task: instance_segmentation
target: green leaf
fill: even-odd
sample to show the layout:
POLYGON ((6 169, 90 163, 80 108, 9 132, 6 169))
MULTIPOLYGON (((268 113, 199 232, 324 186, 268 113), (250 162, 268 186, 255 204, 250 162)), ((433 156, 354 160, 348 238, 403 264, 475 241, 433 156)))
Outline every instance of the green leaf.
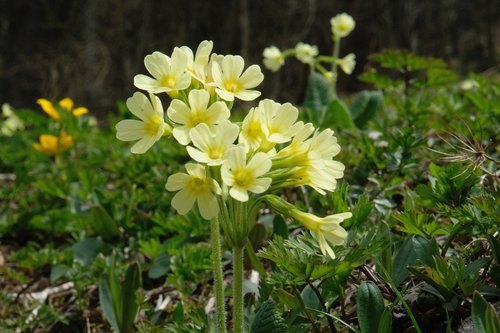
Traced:
POLYGON ((377 333, 382 316, 384 312, 384 306, 383 297, 377 286, 372 281, 362 282, 358 288, 357 295, 357 309, 358 319, 361 330, 362 333, 377 333))
POLYGON ((500 332, 500 320, 498 314, 493 306, 486 301, 483 296, 480 295, 479 292, 475 291, 473 297, 471 314, 473 323, 474 331, 477 333, 493 333, 500 332))
POLYGON ((162 253, 155 257, 153 261, 152 265, 148 272, 148 277, 151 279, 156 279, 161 277, 168 273, 170 270, 170 257, 166 252, 162 252, 162 253))
POLYGON ((436 243, 419 236, 412 236, 404 241, 402 245, 396 252, 393 261, 393 268, 392 277, 393 281, 396 286, 405 280, 408 275, 407 267, 415 264, 418 259, 430 266, 433 262, 432 255, 437 253, 438 251, 436 243))
POLYGON ((283 239, 288 239, 289 233, 288 226, 286 222, 281 215, 276 215, 273 220, 273 229, 272 238, 279 236, 283 239))
POLYGON ((123 302, 122 313, 122 323, 121 327, 122 329, 120 333, 128 333, 132 332, 132 326, 138 310, 138 303, 137 298, 135 294, 136 290, 140 287, 141 283, 140 269, 138 263, 134 263, 129 266, 126 272, 124 281, 122 289, 122 298, 123 302))
POLYGON ((321 308, 321 303, 318 297, 312 288, 308 285, 306 285, 306 287, 302 290, 301 295, 302 298, 307 308, 311 309, 320 310, 321 308))
POLYGON ((85 265, 89 265, 92 261, 101 251, 102 245, 103 245, 101 241, 97 239, 93 238, 87 238, 79 241, 68 249, 73 252, 75 256, 75 259, 81 262, 85 265))
POLYGON ((120 332, 119 327, 115 313, 114 306, 114 302, 110 284, 109 275, 103 274, 100 279, 99 284, 99 299, 100 305, 108 322, 109 322, 115 332, 120 332))
POLYGON ((329 82, 320 74, 315 72, 312 72, 309 77, 305 95, 304 108, 312 110, 315 114, 319 115, 328 104, 329 100, 329 96, 330 86, 329 82))
POLYGON ((385 308, 383 312, 379 322, 379 327, 378 325, 377 333, 388 333, 392 332, 392 309, 390 308, 385 308))
POLYGON ((329 127, 330 126, 336 129, 345 129, 354 130, 355 128, 351 115, 345 103, 338 99, 335 99, 330 102, 325 119, 325 125, 329 127))
POLYGON ((344 228, 354 227, 363 224, 368 218, 373 208, 373 204, 370 203, 368 195, 362 194, 358 199, 358 200, 352 211, 353 217, 343 222, 344 228))
POLYGON ((117 223, 101 205, 94 205, 91 209, 92 223, 95 230, 106 242, 115 238, 119 235, 119 231, 117 223))
POLYGON ((357 127, 361 129, 367 124, 367 122, 373 118, 378 110, 380 109, 383 103, 383 95, 381 91, 363 91, 357 95, 354 100, 351 107, 351 115, 354 122, 357 127))
POLYGON ((250 333, 285 333, 289 332, 289 329, 284 318, 281 315, 275 303, 271 300, 268 300, 262 304, 257 311, 251 326, 250 333))
POLYGON ((60 278, 64 276, 66 272, 70 269, 67 265, 59 264, 52 267, 50 275, 50 280, 52 283, 56 281, 60 278))

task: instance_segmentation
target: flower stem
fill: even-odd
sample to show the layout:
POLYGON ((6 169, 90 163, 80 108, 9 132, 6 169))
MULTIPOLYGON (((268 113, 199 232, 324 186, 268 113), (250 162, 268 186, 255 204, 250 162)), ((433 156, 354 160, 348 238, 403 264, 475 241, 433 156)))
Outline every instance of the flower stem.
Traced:
POLYGON ((216 217, 211 220, 212 255, 213 270, 215 285, 216 309, 216 313, 217 333, 226 333, 226 315, 224 303, 224 295, 223 276, 222 261, 221 246, 219 221, 217 217, 216 217))
POLYGON ((243 300, 243 247, 234 246, 233 249, 233 315, 234 333, 244 333, 244 323, 243 300))

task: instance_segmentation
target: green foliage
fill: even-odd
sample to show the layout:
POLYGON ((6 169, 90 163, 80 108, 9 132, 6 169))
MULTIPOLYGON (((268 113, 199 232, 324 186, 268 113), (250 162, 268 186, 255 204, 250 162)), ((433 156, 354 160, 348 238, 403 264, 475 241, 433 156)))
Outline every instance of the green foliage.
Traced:
POLYGON ((358 287, 357 294, 357 311, 358 319, 361 330, 362 333, 377 333, 379 330, 380 324, 384 310, 384 304, 382 295, 379 289, 373 282, 369 281, 370 282, 364 282, 358 287))
POLYGON ((289 331, 288 326, 278 310, 276 304, 271 300, 266 300, 258 309, 254 318, 250 329, 250 333, 285 333, 289 331))
POLYGON ((472 316, 473 324, 475 332, 482 333, 487 333, 500 332, 500 320, 498 314, 493 305, 489 303, 476 291, 473 296, 472 311, 472 316))
POLYGON ((383 95, 381 91, 362 91, 355 97, 352 103, 351 110, 352 119, 358 128, 364 128, 368 122, 375 116, 378 110, 380 110, 383 104, 383 95))
POLYGON ((102 276, 99 283, 99 300, 106 318, 113 328, 116 333, 127 333, 132 332, 134 320, 139 307, 136 291, 141 285, 140 269, 138 264, 134 263, 127 268, 124 280, 120 281, 118 276, 112 264, 108 273, 102 276))

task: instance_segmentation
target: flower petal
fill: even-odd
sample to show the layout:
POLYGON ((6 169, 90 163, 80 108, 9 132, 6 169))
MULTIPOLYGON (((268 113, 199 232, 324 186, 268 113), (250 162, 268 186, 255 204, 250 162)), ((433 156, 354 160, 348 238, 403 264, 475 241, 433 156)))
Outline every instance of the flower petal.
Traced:
POLYGON ((184 188, 178 192, 173 198, 171 202, 172 207, 174 207, 178 212, 180 214, 184 215, 188 213, 192 208, 195 201, 196 197, 191 194, 186 188, 184 188))
POLYGON ((117 131, 116 136, 119 140, 126 141, 133 141, 141 139, 145 134, 145 130, 143 121, 126 119, 121 121, 117 123, 115 127, 117 131))

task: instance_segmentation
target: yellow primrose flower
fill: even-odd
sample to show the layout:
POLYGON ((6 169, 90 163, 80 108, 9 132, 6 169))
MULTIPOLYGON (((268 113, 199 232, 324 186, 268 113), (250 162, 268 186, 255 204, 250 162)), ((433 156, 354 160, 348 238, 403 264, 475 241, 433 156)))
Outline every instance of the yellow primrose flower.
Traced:
POLYGON ((132 113, 141 120, 133 120, 131 119, 123 120, 116 124, 116 137, 123 141, 139 141, 132 146, 131 152, 137 154, 145 153, 150 147, 164 135, 169 135, 171 132, 171 127, 164 122, 164 114, 163 107, 160 100, 157 96, 150 94, 150 100, 142 93, 136 92, 133 96, 127 99, 126 105, 132 113))
POLYGON ((228 119, 230 115, 230 111, 225 103, 221 101, 216 102, 209 106, 210 98, 210 94, 204 90, 190 90, 188 97, 189 105, 186 105, 183 101, 176 99, 172 101, 167 111, 168 117, 174 122, 181 125, 173 129, 173 135, 180 144, 185 145, 191 143, 190 130, 199 124, 204 123, 210 127, 223 121, 228 119))
POLYGON ((337 63, 346 74, 351 74, 355 67, 356 63, 355 59, 355 55, 352 53, 348 54, 348 55, 341 59, 337 59, 336 61, 337 63))
POLYGON ((341 38, 345 37, 350 34, 355 27, 355 22, 353 18, 349 15, 345 13, 341 13, 332 18, 331 18, 330 22, 331 24, 332 32, 335 38, 341 38))
POLYGON ((278 143, 283 143, 291 140, 295 130, 293 126, 298 117, 298 109, 289 103, 281 104, 275 102, 269 99, 265 99, 259 103, 258 107, 251 110, 243 121, 239 142, 248 147, 256 149, 259 148, 263 151, 269 151, 278 143))
POLYGON ((256 87, 263 81, 264 77, 259 66, 257 65, 252 65, 243 72, 244 65, 244 61, 241 56, 227 55, 222 60, 220 64, 216 62, 213 64, 212 73, 216 87, 216 93, 223 99, 227 101, 234 101, 234 97, 246 101, 250 101, 255 99, 262 94, 258 91, 249 89, 256 87))
POLYGON ((331 159, 340 152, 340 147, 331 129, 326 129, 322 132, 316 133, 313 137, 308 139, 314 129, 312 125, 299 123, 295 125, 297 129, 295 136, 290 145, 279 151, 273 159, 273 163, 276 168, 286 167, 291 168, 291 177, 290 181, 294 186, 303 185, 307 185, 312 187, 321 194, 325 194, 325 191, 333 191, 336 187, 336 179, 342 178, 345 167, 342 163, 331 159))
POLYGON ((50 156, 50 155, 54 155, 63 152, 73 145, 73 137, 63 132, 62 131, 59 137, 52 135, 40 135, 39 139, 39 143, 36 143, 33 145, 36 150, 50 156))
POLYGON ((178 90, 183 90, 189 87, 191 83, 191 76, 186 70, 188 62, 188 55, 182 48, 175 47, 171 58, 163 53, 157 51, 145 57, 144 62, 146 68, 153 78, 141 74, 134 76, 134 84, 137 88, 142 89, 155 94, 163 92, 169 93, 174 98, 177 94, 178 90))
POLYGON ((211 54, 213 47, 213 42, 205 40, 200 43, 198 47, 195 56, 189 47, 185 46, 181 47, 186 53, 188 55, 187 70, 195 79, 203 83, 206 81, 207 68, 211 58, 210 54, 211 54))
POLYGON ((246 149, 241 146, 235 146, 227 154, 226 162, 222 165, 221 172, 221 176, 224 183, 231 188, 229 193, 234 199, 245 202, 249 199, 248 191, 255 193, 262 193, 268 189, 273 179, 266 177, 258 178, 270 170, 272 165, 270 158, 266 153, 260 152, 252 156, 248 163, 246 160, 246 149))
POLYGON ((327 254, 333 259, 335 258, 335 254, 329 243, 329 242, 335 245, 342 245, 347 235, 346 230, 339 224, 345 220, 352 217, 352 213, 349 212, 331 215, 321 218, 312 214, 303 212, 293 208, 290 212, 290 216, 299 222, 312 232, 318 241, 323 256, 327 254))
MULTIPOLYGON (((59 101, 59 106, 64 109, 73 114, 73 116, 78 117, 88 113, 88 108, 82 107, 74 108, 74 103, 72 99, 67 97, 59 101)), ((59 113, 55 107, 54 107, 53 103, 46 99, 38 99, 37 102, 42 108, 42 110, 46 113, 52 118, 57 121, 60 121, 61 118, 59 113)))
POLYGON ((232 146, 238 136, 239 130, 239 126, 226 120, 222 122, 212 130, 204 123, 199 124, 190 130, 190 136, 196 149, 188 145, 187 150, 189 155, 198 162, 205 163, 209 165, 220 165, 223 163, 228 151, 232 146))
POLYGON ((273 72, 277 71, 284 65, 285 61, 283 54, 280 50, 280 49, 275 46, 271 46, 266 48, 265 48, 263 52, 263 58, 264 56, 263 62, 266 68, 273 72))
POLYGON ((203 165, 191 163, 187 163, 185 166, 188 173, 177 173, 169 177, 165 186, 168 191, 179 191, 172 199, 171 204, 180 214, 185 215, 191 210, 196 201, 199 209, 203 218, 208 220, 216 216, 219 211, 219 206, 215 195, 220 193, 220 187, 214 179, 206 176, 206 171, 203 165))
POLYGON ((318 54, 318 50, 317 46, 315 46, 301 42, 299 42, 295 47, 295 55, 297 59, 303 63, 307 64, 311 64, 314 63, 314 59, 318 54))

